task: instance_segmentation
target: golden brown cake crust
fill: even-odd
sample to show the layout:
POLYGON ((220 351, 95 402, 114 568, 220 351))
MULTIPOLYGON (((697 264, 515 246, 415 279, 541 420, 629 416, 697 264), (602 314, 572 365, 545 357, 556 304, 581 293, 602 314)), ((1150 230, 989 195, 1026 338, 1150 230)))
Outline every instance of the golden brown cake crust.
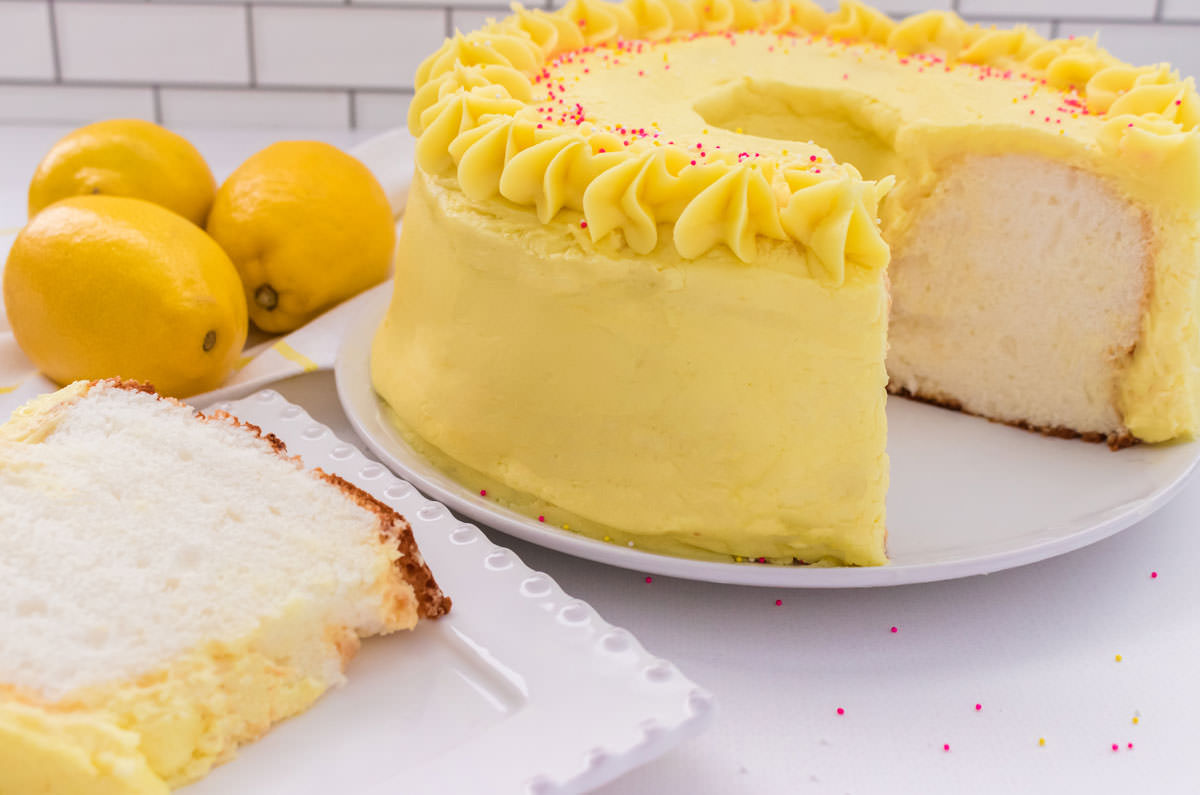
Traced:
MULTIPOLYGON (((388 506, 342 478, 316 468, 311 471, 313 475, 340 489, 346 496, 361 507, 374 513, 378 518, 382 537, 395 543, 401 554, 395 565, 403 577, 413 588, 421 617, 434 619, 445 614, 450 610, 452 602, 441 590, 419 550, 409 524, 403 516, 388 506)), ((241 420, 225 411, 219 410, 207 415, 196 409, 196 418, 206 421, 219 420, 242 429, 268 443, 277 455, 299 461, 299 456, 288 456, 285 443, 273 434, 263 432, 259 426, 241 420)), ((89 382, 89 388, 101 384, 116 388, 152 394, 158 399, 185 406, 180 400, 158 395, 150 384, 117 378, 89 382)))
POLYGON ((890 382, 886 388, 890 394, 911 399, 943 408, 986 419, 990 422, 994 422, 1056 438, 1069 439, 1077 438, 1087 442, 1095 443, 1106 442, 1111 450, 1115 451, 1138 444, 1140 441, 1127 432, 1108 434, 1097 432, 1082 432, 1060 426, 1037 426, 1024 421, 1011 421, 989 417, 967 410, 956 400, 943 396, 937 396, 914 392, 890 382))
POLYGON ((441 616, 450 610, 452 602, 441 590, 420 553, 410 526, 403 516, 379 500, 340 477, 317 468, 313 470, 314 474, 340 489, 363 508, 373 511, 379 518, 382 533, 387 537, 395 540, 402 556, 396 561, 396 565, 413 588, 422 616, 431 619, 441 616))

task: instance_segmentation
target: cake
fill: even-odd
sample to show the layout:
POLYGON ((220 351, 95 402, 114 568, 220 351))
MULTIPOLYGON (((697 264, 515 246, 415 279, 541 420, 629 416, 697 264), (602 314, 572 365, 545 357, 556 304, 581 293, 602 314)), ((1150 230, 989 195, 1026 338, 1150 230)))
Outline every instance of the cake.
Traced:
POLYGON ((449 610, 402 517, 334 475, 304 469, 276 438, 221 412, 206 416, 127 382, 77 382, 18 410, 0 429, 0 763, 0 792, 10 795, 148 795, 186 784, 233 756, 236 747, 262 735, 272 724, 305 710, 326 690, 343 682, 343 669, 364 637, 413 628, 419 617, 434 618, 449 610))
POLYGON ((1191 437, 1200 411, 1200 345, 1195 314, 1200 254, 1200 106, 1193 84, 1166 67, 1126 65, 1087 38, 1047 40, 1025 27, 1003 30, 969 25, 951 12, 931 11, 897 21, 854 1, 828 13, 806 0, 626 0, 574 0, 558 11, 526 10, 449 40, 419 67, 408 123, 416 141, 416 172, 401 235, 392 303, 372 345, 372 381, 406 439, 461 481, 527 513, 589 535, 646 550, 720 559, 867 565, 885 563, 886 390, 1027 428, 1121 446, 1191 437))

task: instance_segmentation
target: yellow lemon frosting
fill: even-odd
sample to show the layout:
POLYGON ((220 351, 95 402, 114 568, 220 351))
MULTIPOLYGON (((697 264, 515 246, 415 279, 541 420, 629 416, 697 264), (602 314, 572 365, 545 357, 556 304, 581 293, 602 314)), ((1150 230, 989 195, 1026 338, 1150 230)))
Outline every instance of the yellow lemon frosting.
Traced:
POLYGON ((556 511, 572 529, 672 552, 870 564, 883 562, 884 425, 883 397, 889 245, 901 245, 944 170, 968 155, 1024 154, 1096 174, 1143 212, 1156 255, 1140 338, 1118 379, 1116 401, 1130 436, 1150 442, 1190 436, 1200 416, 1200 342, 1195 325, 1200 197, 1200 106, 1193 83, 1164 66, 1132 67, 1085 38, 1046 40, 1028 28, 1001 30, 969 25, 951 12, 930 11, 898 21, 855 1, 828 13, 807 0, 626 0, 574 0, 556 12, 523 9, 472 34, 457 34, 420 65, 408 120, 416 145, 417 174, 402 235, 393 302, 373 348, 373 380, 406 435, 443 465, 529 512, 556 511))

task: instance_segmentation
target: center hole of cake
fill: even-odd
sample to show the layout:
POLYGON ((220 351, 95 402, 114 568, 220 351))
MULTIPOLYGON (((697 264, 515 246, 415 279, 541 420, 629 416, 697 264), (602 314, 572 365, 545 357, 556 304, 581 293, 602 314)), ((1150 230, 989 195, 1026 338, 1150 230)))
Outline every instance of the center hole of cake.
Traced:
POLYGON ((868 179, 876 180, 896 173, 894 141, 900 120, 899 112, 886 103, 865 93, 844 88, 832 89, 791 85, 780 81, 747 77, 722 85, 697 101, 693 108, 709 125, 751 136, 800 143, 811 142, 829 151, 838 162, 852 164, 868 179))

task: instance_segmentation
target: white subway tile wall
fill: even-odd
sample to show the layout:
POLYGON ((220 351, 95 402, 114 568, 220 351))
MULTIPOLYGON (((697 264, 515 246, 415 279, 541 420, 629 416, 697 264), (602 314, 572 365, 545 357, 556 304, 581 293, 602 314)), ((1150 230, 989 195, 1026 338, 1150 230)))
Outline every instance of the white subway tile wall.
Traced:
MULTIPOLYGON (((502 0, 85 0, 0 0, 0 123, 83 122, 105 117, 136 116, 187 127, 222 126, 380 130, 405 125, 414 69, 449 33, 472 30, 509 12, 502 0)), ((1139 63, 1170 61, 1185 74, 1200 75, 1200 0, 876 0, 876 6, 896 16, 931 8, 952 8, 970 20, 1003 26, 1025 21, 1043 35, 1099 35, 1101 42, 1120 57, 1139 63)), ((525 0, 526 4, 555 8, 567 0, 525 0)), ((837 0, 819 0, 827 8, 837 0)))
POLYGON ((0 2, 0 78, 39 80, 53 80, 55 76, 54 56, 51 44, 51 24, 50 11, 48 5, 23 2, 0 2))
POLYGON ((53 6, 59 58, 63 82, 95 82, 245 85, 251 79, 245 9, 239 6, 182 4, 168 5, 121 2, 55 2, 53 6))

